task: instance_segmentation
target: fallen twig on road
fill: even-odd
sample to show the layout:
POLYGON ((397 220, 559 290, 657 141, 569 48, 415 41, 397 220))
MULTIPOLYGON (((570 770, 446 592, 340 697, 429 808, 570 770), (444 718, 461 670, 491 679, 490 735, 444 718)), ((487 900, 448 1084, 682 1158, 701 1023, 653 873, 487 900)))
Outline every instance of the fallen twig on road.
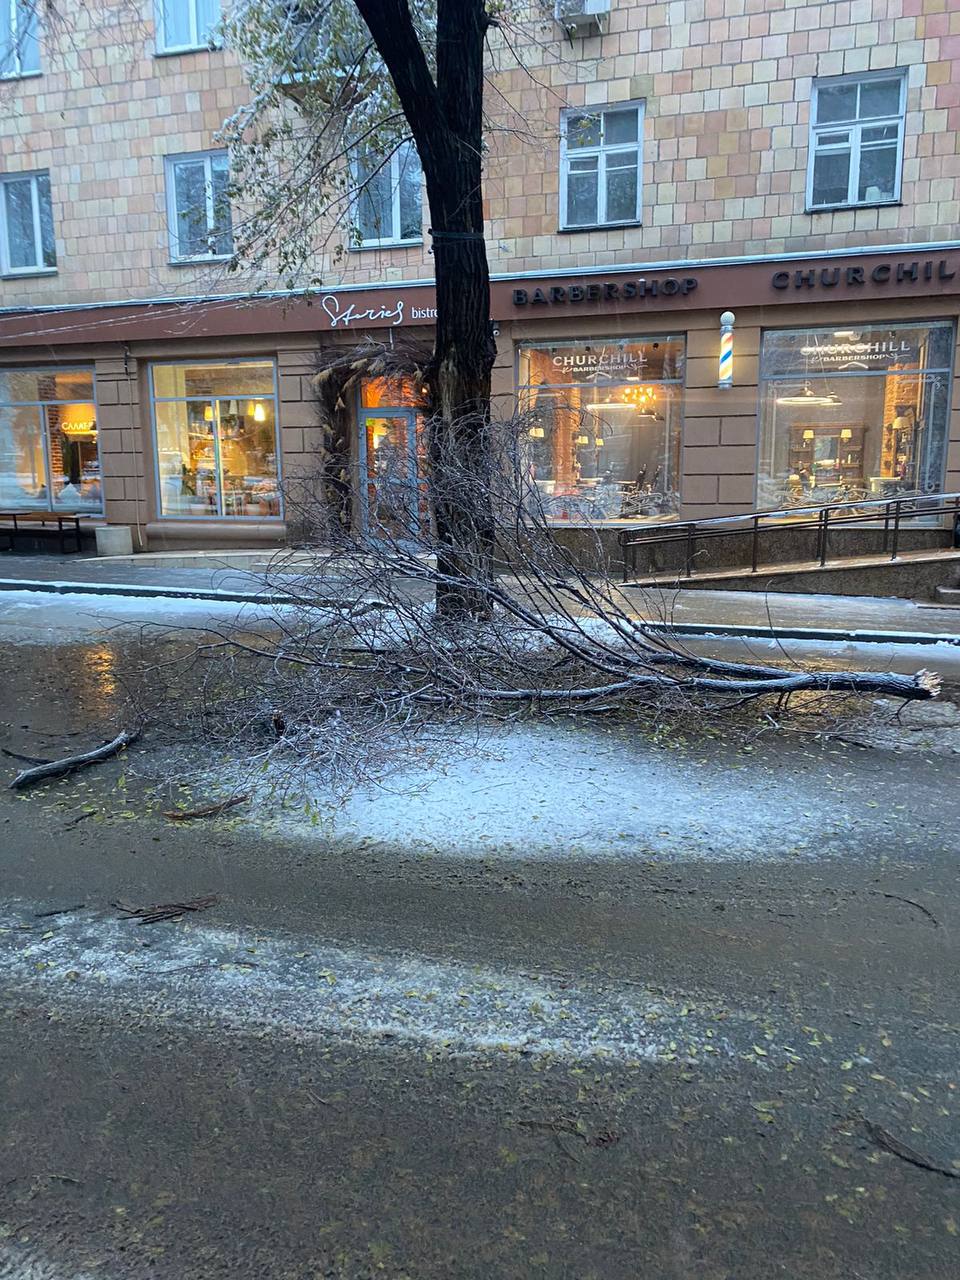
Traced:
POLYGON ((875 1144, 904 1161, 925 1170, 935 1172, 949 1178, 960 1179, 960 1169, 955 1169, 928 1159, 921 1154, 905 1144, 880 1126, 864 1119, 863 1123, 869 1137, 875 1144))
POLYGON ((58 777, 103 761, 113 756, 138 739, 141 730, 123 730, 110 742, 89 752, 46 763, 19 773, 10 784, 11 789, 21 789, 47 779, 58 777))
POLYGON ((220 901, 215 894, 183 902, 156 904, 144 907, 132 907, 115 900, 112 905, 130 919, 138 918, 141 924, 154 923, 178 918, 184 914, 208 909, 220 901))
POLYGON ((211 805, 191 810, 180 811, 176 810, 164 812, 163 816, 171 821, 187 821, 215 816, 239 805, 249 798, 249 793, 242 793, 211 805))
POLYGON ((52 763, 48 760, 27 755, 5 748, 0 748, 0 753, 18 761, 34 765, 40 765, 52 763))
POLYGON ((57 916, 74 912, 85 908, 85 903, 79 903, 71 906, 45 911, 35 913, 35 918, 39 919, 57 916))
POLYGON ((930 910, 918 902, 898 895, 880 891, 872 890, 870 892, 877 896, 881 896, 887 899, 897 901, 911 906, 917 909, 930 919, 935 928, 939 928, 939 922, 930 910))

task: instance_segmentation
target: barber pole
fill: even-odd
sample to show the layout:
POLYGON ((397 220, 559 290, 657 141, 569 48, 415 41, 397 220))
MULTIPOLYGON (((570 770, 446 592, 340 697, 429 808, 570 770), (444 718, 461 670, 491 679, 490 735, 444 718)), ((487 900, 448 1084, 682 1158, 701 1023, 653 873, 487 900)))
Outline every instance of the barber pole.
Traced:
POLYGON ((733 328, 735 317, 734 313, 727 311, 721 315, 721 331, 718 382, 718 387, 722 389, 729 389, 733 384, 733 328))

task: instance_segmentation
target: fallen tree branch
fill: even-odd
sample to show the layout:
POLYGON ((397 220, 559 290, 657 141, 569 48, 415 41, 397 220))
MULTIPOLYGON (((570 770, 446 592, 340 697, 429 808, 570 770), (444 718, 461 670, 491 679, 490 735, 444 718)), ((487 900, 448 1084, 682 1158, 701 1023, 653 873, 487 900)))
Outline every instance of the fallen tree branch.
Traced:
POLYGON ((53 917, 74 912, 85 908, 85 903, 81 903, 62 908, 44 911, 35 913, 35 918, 40 919, 53 917))
POLYGON ((58 777, 103 761, 115 755, 136 740, 140 734, 140 729, 123 731, 110 742, 89 752, 46 763, 19 773, 10 784, 11 789, 22 789, 48 779, 58 777))
POLYGON ((949 1178, 960 1179, 960 1170, 929 1160, 921 1154, 902 1142, 880 1126, 864 1119, 863 1123, 870 1139, 878 1146, 908 1163, 925 1170, 934 1172, 949 1178))
POLYGON ((249 797, 249 793, 242 793, 211 805, 192 810, 178 811, 165 811, 163 816, 171 821, 184 822, 218 815, 245 802, 249 797))

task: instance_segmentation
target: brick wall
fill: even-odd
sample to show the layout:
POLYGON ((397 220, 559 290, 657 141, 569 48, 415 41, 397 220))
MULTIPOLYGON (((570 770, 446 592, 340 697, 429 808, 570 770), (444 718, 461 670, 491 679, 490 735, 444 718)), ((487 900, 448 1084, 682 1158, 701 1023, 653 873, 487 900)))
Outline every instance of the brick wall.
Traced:
MULTIPOLYGON (((500 129, 490 135, 486 196, 491 267, 498 272, 601 266, 612 263, 792 251, 956 238, 960 233, 960 10, 954 0, 677 0, 612 0, 610 30, 601 38, 567 40, 543 13, 516 48, 523 65, 503 47, 493 49, 488 109, 500 129), (808 112, 812 77, 896 66, 910 68, 902 206, 815 214, 804 213, 808 112), (646 101, 642 227, 558 234, 558 133, 561 108, 639 99, 646 101)), ((221 120, 245 99, 242 73, 227 50, 155 58, 151 3, 142 0, 139 18, 126 0, 68 1, 62 6, 71 30, 56 57, 45 56, 43 75, 0 85, 0 171, 50 169, 59 263, 58 275, 0 281, 0 306, 223 292, 245 288, 251 282, 194 266, 170 266, 164 206, 163 156, 211 148, 221 120)), ((351 252, 343 265, 324 264, 324 279, 331 284, 429 277, 433 264, 426 247, 351 252)))

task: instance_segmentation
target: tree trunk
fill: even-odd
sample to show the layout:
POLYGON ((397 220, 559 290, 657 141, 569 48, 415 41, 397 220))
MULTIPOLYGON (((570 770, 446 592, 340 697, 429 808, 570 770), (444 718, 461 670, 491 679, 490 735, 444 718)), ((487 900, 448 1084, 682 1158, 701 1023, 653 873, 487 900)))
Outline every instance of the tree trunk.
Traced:
POLYGON ((416 143, 426 181, 433 240, 438 317, 434 355, 428 374, 432 405, 430 425, 431 494, 438 541, 440 570, 454 581, 438 589, 438 605, 443 611, 481 613, 487 608, 483 596, 458 584, 485 579, 491 572, 494 526, 488 468, 491 464, 487 433, 490 417, 491 371, 496 351, 490 324, 489 274, 483 230, 482 169, 483 43, 489 23, 482 0, 437 0, 437 81, 431 75, 405 0, 355 0, 389 70, 416 143))

